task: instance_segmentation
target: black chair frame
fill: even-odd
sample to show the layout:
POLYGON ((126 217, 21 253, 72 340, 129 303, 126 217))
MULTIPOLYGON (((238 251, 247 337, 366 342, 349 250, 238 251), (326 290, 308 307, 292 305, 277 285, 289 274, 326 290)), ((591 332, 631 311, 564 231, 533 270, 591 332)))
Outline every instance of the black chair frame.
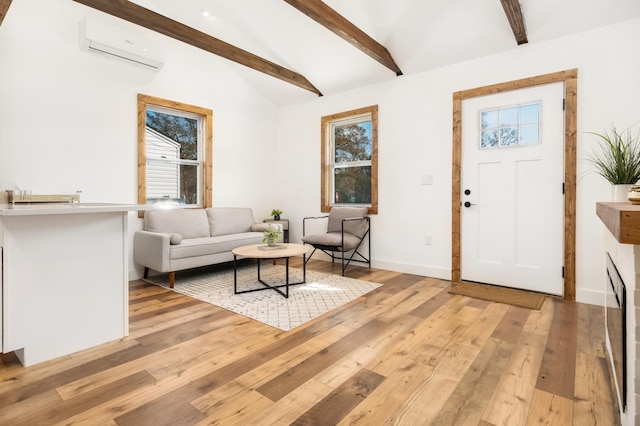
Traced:
MULTIPOLYGON (((340 246, 305 243, 310 245, 315 248, 306 259, 305 264, 311 259, 316 250, 320 250, 330 257, 333 264, 336 259, 341 260, 341 264, 342 276, 344 276, 347 267, 351 261, 367 264, 371 269, 371 245, 370 218, 368 215, 363 217, 358 217, 342 219, 341 230, 341 242, 340 246), (339 247, 344 248, 344 226, 346 221, 358 221, 366 219, 367 225, 366 231, 360 239, 357 246, 353 249, 349 250, 338 250, 339 247), (361 251, 364 240, 367 239, 367 250, 366 257, 361 251), (351 255, 345 259, 345 253, 351 251, 351 255), (336 255, 335 252, 340 252, 340 255, 336 255)), ((328 219, 328 215, 323 216, 309 217, 303 218, 303 238, 306 234, 306 224, 307 220, 328 219)))

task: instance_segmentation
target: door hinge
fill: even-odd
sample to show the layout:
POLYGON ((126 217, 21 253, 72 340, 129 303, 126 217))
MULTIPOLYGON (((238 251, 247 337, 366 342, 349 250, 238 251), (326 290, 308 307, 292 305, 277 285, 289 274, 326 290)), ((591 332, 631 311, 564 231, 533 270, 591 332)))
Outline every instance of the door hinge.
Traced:
POLYGON ((563 98, 562 105, 562 110, 564 111, 566 108, 566 99, 563 98))
POLYGON ((563 265, 562 270, 562 278, 566 277, 565 276, 565 268, 563 265))
POLYGON ((565 194, 565 184, 563 181, 562 186, 562 194, 565 194))

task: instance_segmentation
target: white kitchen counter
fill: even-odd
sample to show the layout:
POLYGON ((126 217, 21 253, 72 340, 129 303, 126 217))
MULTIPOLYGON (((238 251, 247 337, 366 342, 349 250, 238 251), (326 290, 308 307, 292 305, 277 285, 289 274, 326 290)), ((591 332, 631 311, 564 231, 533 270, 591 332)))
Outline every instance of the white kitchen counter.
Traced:
POLYGON ((33 204, 0 204, 0 216, 15 216, 38 215, 65 214, 90 213, 120 212, 127 211, 136 211, 150 208, 146 206, 127 204, 93 203, 35 203, 33 204))
POLYGON ((2 312, 0 323, 2 352, 14 351, 22 363, 26 366, 62 356, 128 335, 128 213, 146 208, 138 205, 94 203, 0 204, 0 229, 2 312))

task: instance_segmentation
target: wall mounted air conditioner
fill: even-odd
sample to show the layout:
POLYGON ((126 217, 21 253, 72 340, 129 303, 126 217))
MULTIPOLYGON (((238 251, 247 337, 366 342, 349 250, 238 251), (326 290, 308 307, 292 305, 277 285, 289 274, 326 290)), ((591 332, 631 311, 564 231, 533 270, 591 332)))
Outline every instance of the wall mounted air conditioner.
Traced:
POLYGON ((85 18, 80 23, 80 48, 89 51, 130 62, 150 69, 159 70, 164 64, 164 53, 162 48, 159 43, 145 38, 139 35, 131 33, 118 27, 96 20, 85 18))

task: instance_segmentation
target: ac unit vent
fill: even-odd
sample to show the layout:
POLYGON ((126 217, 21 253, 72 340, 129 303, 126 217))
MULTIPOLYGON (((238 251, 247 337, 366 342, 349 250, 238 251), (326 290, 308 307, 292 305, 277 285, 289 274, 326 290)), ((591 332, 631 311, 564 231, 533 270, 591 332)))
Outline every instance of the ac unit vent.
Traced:
POLYGON ((145 38, 137 34, 131 33, 123 29, 93 19, 85 18, 80 23, 80 48, 84 50, 123 60, 147 68, 156 70, 161 69, 164 64, 164 56, 162 47, 156 42, 145 38))

